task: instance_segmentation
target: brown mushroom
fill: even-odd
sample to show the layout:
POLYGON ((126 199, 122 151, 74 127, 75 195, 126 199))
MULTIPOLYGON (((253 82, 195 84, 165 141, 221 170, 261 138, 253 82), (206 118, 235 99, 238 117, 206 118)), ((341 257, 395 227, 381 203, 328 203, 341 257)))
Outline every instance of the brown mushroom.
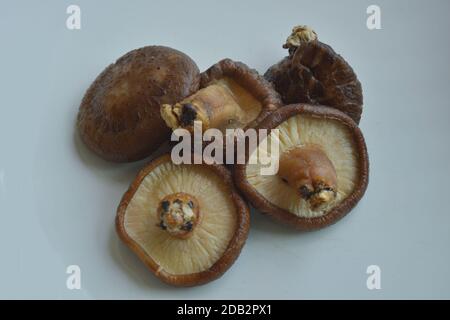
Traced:
POLYGON ((248 161, 254 154, 262 154, 266 151, 260 146, 250 152, 244 165, 236 165, 234 175, 236 184, 253 206, 278 220, 294 226, 302 230, 311 230, 321 228, 333 223, 348 213, 364 195, 368 182, 368 156, 363 135, 354 121, 348 116, 336 109, 328 107, 303 104, 296 104, 280 108, 261 122, 257 129, 270 129, 267 145, 272 145, 271 139, 275 139, 279 144, 279 171, 273 175, 261 175, 262 165, 259 161, 253 164, 248 161), (273 129, 278 129, 278 138, 273 129))
POLYGON ((279 62, 268 69, 264 75, 275 87, 282 97, 284 104, 305 103, 317 105, 325 105, 336 108, 351 117, 358 124, 361 117, 363 101, 362 88, 358 79, 351 66, 328 45, 318 41, 316 33, 310 28, 306 26, 295 26, 283 47, 289 50, 289 55, 279 62))
POLYGON ((159 110, 161 104, 168 103, 174 103, 198 90, 200 79, 199 70, 194 61, 185 54, 172 48, 160 46, 147 46, 127 53, 105 69, 88 89, 82 101, 78 114, 77 125, 82 139, 88 147, 104 159, 119 162, 135 161, 147 157, 157 148, 170 137, 170 131, 166 126, 161 118, 159 110))
POLYGON ((209 282, 221 276, 233 263, 238 256, 246 240, 249 229, 249 211, 247 205, 238 194, 234 187, 231 175, 225 167, 217 165, 175 165, 168 154, 153 161, 141 171, 121 200, 117 213, 116 228, 120 237, 158 278, 170 284, 178 286, 193 286, 209 282))
POLYGON ((203 130, 211 128, 221 129, 225 134, 225 129, 247 128, 255 126, 271 112, 278 108, 281 103, 280 97, 273 88, 271 84, 256 72, 241 62, 235 62, 229 59, 224 59, 211 67, 201 74, 200 90, 174 104, 162 104, 161 109, 161 114, 167 125, 172 129, 183 128, 193 131, 194 121, 201 121, 203 130))

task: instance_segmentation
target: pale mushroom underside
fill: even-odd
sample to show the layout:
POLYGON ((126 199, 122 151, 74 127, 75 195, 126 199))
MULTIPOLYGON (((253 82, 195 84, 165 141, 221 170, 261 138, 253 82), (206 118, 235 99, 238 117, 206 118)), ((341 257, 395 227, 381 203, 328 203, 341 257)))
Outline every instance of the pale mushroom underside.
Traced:
MULTIPOLYGON (((309 144, 315 144, 320 146, 332 163, 335 168, 337 176, 337 194, 335 199, 326 205, 314 210, 299 196, 298 192, 288 185, 277 175, 261 175, 262 164, 247 164, 246 169, 246 177, 251 186, 266 199, 276 206, 286 210, 299 217, 306 218, 319 217, 325 215, 354 191, 358 170, 358 154, 349 129, 337 120, 319 118, 306 115, 297 115, 288 119, 275 128, 279 130, 279 140, 273 134, 268 136, 267 145, 272 146, 272 139, 278 140, 280 154, 296 147, 309 144)), ((267 154, 264 144, 260 144, 257 150, 253 152, 252 156, 267 154)))
POLYGON ((124 226, 127 233, 159 267, 159 271, 175 275, 181 275, 201 272, 209 269, 224 253, 235 232, 237 223, 237 210, 231 197, 230 188, 222 181, 220 177, 206 167, 190 165, 176 165, 171 162, 166 162, 159 165, 144 178, 131 200, 125 212, 124 226), (198 201, 202 217, 189 239, 176 239, 158 226, 157 209, 160 200, 165 196, 178 192, 185 192, 195 197, 198 201))

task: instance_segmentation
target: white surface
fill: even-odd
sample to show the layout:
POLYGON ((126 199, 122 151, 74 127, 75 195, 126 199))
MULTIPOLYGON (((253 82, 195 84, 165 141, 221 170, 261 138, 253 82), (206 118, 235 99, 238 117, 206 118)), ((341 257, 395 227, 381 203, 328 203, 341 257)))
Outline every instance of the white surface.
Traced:
POLYGON ((82 9, 82 30, 69 32, 65 27, 67 1, 10 1, 2 1, 0 16, 0 89, 0 215, 0 298, 143 298, 147 299, 252 298, 450 298, 450 232, 450 213, 448 207, 450 108, 449 82, 450 78, 448 31, 449 1, 376 1, 382 8, 382 30, 369 31, 366 27, 366 9, 373 1, 263 1, 116 1, 75 1, 82 9), (115 209, 122 195, 143 162, 126 165, 107 164, 92 154, 80 143, 74 130, 77 109, 85 90, 103 68, 129 50, 149 44, 167 45, 186 52, 197 62, 201 70, 226 57, 243 61, 261 72, 286 54, 280 46, 294 24, 311 24, 322 41, 330 44, 351 63, 363 84, 365 103, 361 127, 365 135, 371 162, 370 184, 365 197, 354 211, 334 226, 317 232, 301 234, 276 224, 257 213, 253 213, 250 237, 238 261, 221 279, 205 286, 188 289, 176 289, 160 283, 118 239, 114 230, 115 209), (70 264, 80 265, 82 272, 82 290, 67 290, 65 269, 70 264), (381 290, 369 291, 366 287, 366 267, 373 263, 382 269, 381 290))

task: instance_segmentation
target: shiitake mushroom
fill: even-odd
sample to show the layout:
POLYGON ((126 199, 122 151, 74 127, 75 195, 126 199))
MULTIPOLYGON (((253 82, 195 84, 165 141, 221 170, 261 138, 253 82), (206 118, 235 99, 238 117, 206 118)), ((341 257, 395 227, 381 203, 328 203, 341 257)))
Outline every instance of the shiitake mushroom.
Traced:
POLYGON ((107 67, 95 80, 87 91, 80 106, 77 121, 78 130, 84 143, 99 156, 107 160, 119 162, 124 162, 140 160, 148 156, 157 148, 170 137, 170 130, 166 126, 161 118, 159 109, 161 104, 174 103, 197 91, 200 83, 200 72, 194 61, 185 54, 177 50, 162 46, 148 46, 129 52, 107 67))
POLYGON ((161 108, 161 114, 167 125, 172 129, 183 128, 193 131, 194 121, 201 121, 203 131, 211 128, 220 129, 224 134, 226 129, 233 129, 240 128, 244 129, 254 127, 270 113, 278 108, 281 104, 281 99, 270 83, 255 70, 251 69, 243 63, 234 61, 230 59, 224 59, 217 63, 201 74, 200 90, 174 104, 163 104, 161 108))
MULTIPOLYGON (((188 56, 174 49, 158 46, 150 46, 131 51, 120 58, 101 73, 87 91, 80 106, 77 123, 81 137, 88 147, 104 159, 121 162, 139 160, 151 154, 160 144, 169 139, 170 129, 185 128, 192 132, 194 121, 201 121, 203 129, 216 128, 221 130, 241 128, 279 129, 281 153, 278 173, 274 175, 260 175, 261 164, 251 164, 247 162, 234 168, 235 183, 248 200, 260 211, 303 230, 311 230, 323 227, 335 222, 349 212, 363 196, 368 184, 368 157, 363 135, 357 126, 362 112, 362 93, 361 86, 351 67, 328 46, 318 41, 315 33, 307 27, 296 27, 284 46, 289 49, 289 56, 269 69, 263 77, 242 63, 226 59, 219 62, 200 75, 197 65, 188 56), (305 102, 310 104, 296 104, 279 108, 284 103, 305 102)), ((249 209, 235 188, 229 171, 220 165, 175 165, 168 154, 153 161, 140 172, 123 197, 117 210, 116 229, 119 236, 158 278, 170 284, 178 286, 191 286, 203 284, 220 277, 236 260, 247 238, 249 229, 249 209)))
POLYGON ((328 45, 321 42, 317 39, 317 34, 310 28, 306 26, 297 26, 292 29, 292 34, 288 37, 283 47, 289 50, 289 55, 268 69, 264 75, 275 87, 280 94, 285 104, 304 103, 334 107, 351 117, 358 124, 362 113, 363 97, 361 84, 351 66, 328 45))
POLYGON ((369 167, 367 150, 363 135, 355 122, 345 114, 334 108, 304 104, 296 104, 283 107, 271 114, 258 125, 257 129, 267 129, 271 132, 266 143, 250 151, 245 164, 237 164, 234 169, 234 177, 237 186, 254 207, 278 220, 294 226, 302 230, 312 230, 324 227, 335 222, 349 212, 363 196, 367 187, 369 167), (256 154, 267 153, 266 147, 273 144, 271 139, 277 139, 279 146, 279 169, 276 175, 261 175, 261 169, 264 165, 260 162, 250 163, 249 159, 256 154), (278 137, 273 134, 273 129, 278 129, 278 137))
POLYGON ((220 277, 233 263, 238 256, 246 240, 249 229, 249 209, 234 187, 231 175, 225 167, 218 165, 203 165, 174 164, 168 154, 154 160, 140 172, 123 197, 117 211, 116 228, 120 237, 158 278, 170 284, 178 286, 191 286, 203 284, 220 277))

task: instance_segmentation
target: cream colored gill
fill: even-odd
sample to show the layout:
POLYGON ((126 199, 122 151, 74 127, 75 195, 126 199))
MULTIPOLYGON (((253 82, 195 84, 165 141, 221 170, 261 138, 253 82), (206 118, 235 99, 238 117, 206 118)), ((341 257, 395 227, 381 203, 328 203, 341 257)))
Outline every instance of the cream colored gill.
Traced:
POLYGON ((213 171, 203 167, 191 165, 175 165, 169 161, 159 165, 146 176, 136 191, 125 212, 124 225, 127 233, 165 272, 175 275, 190 274, 204 271, 210 268, 223 254, 233 236, 237 224, 236 209, 230 195, 230 190, 213 171), (201 215, 201 221, 195 228, 191 237, 187 239, 177 239, 158 227, 157 210, 159 202, 164 196, 178 192, 185 192, 195 197, 199 204, 201 215))
MULTIPOLYGON (((316 144, 320 146, 335 167, 337 178, 337 195, 335 200, 324 206, 315 210, 311 209, 306 201, 302 200, 296 191, 276 175, 260 175, 261 164, 249 164, 246 168, 246 176, 248 181, 262 196, 273 204, 298 216, 306 218, 323 216, 353 192, 358 170, 358 157, 349 129, 336 120, 322 119, 304 115, 295 115, 278 126, 279 132, 279 139, 280 155, 286 151, 299 146, 309 144, 316 144)), ((267 145, 272 145, 271 139, 276 139, 272 134, 268 138, 267 145)), ((259 154, 265 154, 262 148, 258 147, 259 154)))

